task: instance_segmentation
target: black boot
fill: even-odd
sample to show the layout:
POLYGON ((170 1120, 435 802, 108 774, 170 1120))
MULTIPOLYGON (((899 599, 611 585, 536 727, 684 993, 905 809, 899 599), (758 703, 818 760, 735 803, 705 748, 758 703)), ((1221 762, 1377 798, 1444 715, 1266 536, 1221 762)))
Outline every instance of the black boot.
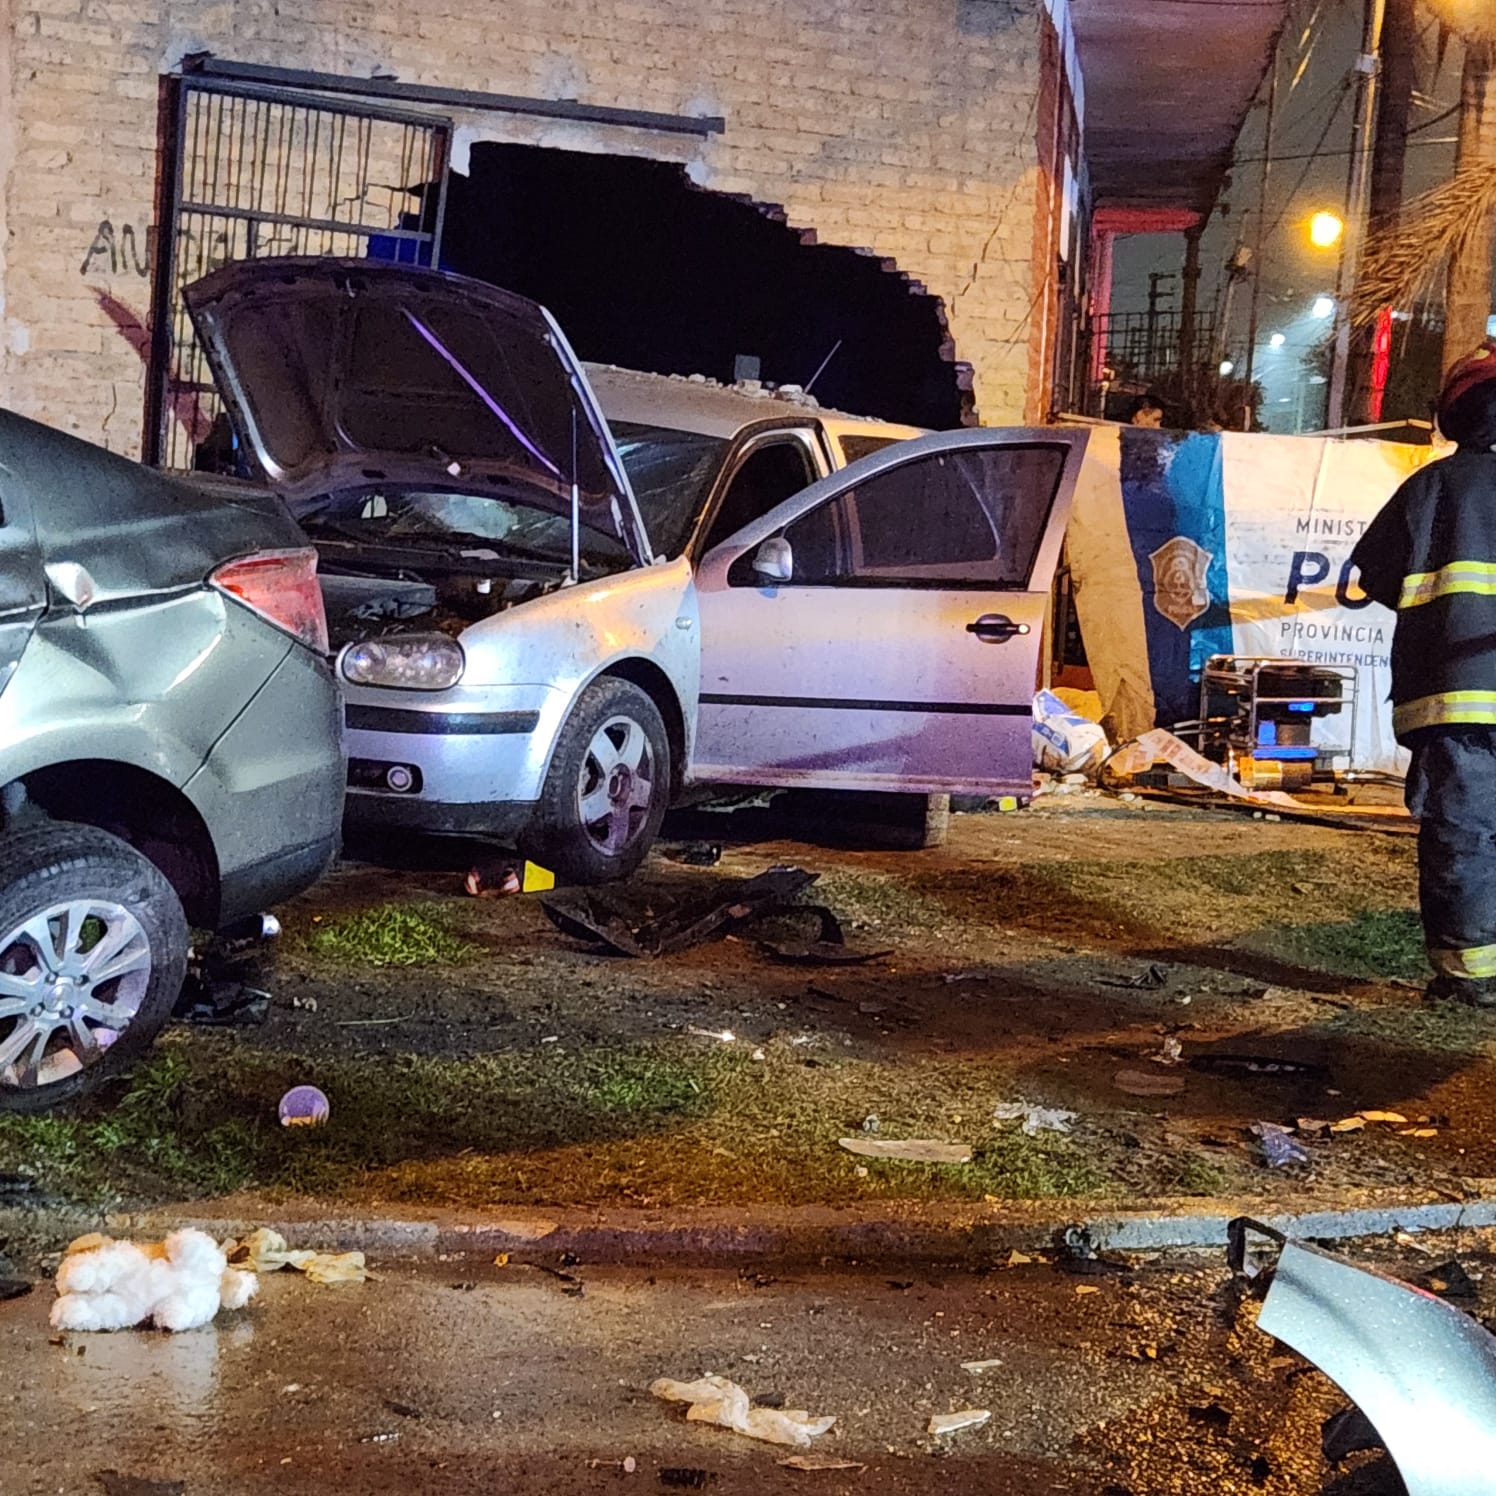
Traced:
POLYGON ((1474 1007, 1496 1009, 1496 978, 1461 978, 1438 972, 1425 989, 1425 999, 1432 1002, 1455 1002, 1474 1007))

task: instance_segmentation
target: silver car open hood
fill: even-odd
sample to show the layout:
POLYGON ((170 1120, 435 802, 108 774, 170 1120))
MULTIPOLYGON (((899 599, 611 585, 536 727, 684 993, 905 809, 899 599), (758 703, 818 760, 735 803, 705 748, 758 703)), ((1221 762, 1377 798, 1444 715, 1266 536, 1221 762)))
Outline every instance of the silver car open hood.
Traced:
POLYGON ((554 320, 538 304, 486 284, 424 269, 360 260, 274 258, 232 263, 185 288, 185 300, 234 423, 266 477, 292 501, 381 481, 488 494, 569 516, 575 503, 581 523, 619 540, 640 565, 652 558, 648 538, 605 422, 579 364, 554 320))

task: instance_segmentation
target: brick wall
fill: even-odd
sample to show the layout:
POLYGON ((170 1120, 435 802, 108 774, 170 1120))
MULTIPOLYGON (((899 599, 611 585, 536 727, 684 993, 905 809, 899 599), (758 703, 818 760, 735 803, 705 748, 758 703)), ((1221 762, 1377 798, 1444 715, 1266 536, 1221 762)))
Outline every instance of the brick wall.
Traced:
POLYGON ((1043 411, 1044 323, 1036 290, 1046 262, 1048 189, 1039 167, 1043 0, 716 0, 710 8, 692 0, 382 0, 0 0, 0 397, 11 406, 127 452, 138 451, 156 164, 158 76, 197 49, 238 60, 365 76, 378 67, 410 81, 670 112, 723 113, 727 132, 705 141, 507 116, 464 116, 460 142, 478 138, 650 155, 682 163, 699 184, 783 205, 793 226, 813 228, 823 242, 863 246, 891 259, 945 301, 958 357, 974 365, 979 413, 989 423, 1037 417, 1043 411))

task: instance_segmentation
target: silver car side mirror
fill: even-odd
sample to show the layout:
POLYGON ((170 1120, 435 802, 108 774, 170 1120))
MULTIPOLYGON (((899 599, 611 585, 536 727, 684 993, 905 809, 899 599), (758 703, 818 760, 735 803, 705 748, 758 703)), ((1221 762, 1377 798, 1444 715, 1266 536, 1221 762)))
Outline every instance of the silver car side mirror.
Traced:
POLYGON ((793 573, 793 555, 790 543, 784 537, 771 537, 762 542, 752 562, 752 571, 765 580, 783 582, 791 580, 793 573))

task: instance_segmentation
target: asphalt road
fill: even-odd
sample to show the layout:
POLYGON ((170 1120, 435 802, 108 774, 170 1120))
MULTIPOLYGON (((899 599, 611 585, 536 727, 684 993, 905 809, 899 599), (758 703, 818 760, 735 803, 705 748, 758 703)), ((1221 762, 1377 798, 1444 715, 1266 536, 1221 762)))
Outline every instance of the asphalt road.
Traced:
POLYGON ((141 1496, 258 1496, 262 1493, 650 1493, 674 1489, 865 1496, 921 1491, 989 1496, 1154 1496, 1158 1493, 1344 1493, 1376 1490, 1363 1472, 1331 1473, 1319 1455, 1319 1422, 1344 1402, 1328 1381, 1254 1329, 1252 1305, 1235 1306, 1218 1263, 1194 1258, 1143 1264, 1130 1273, 1078 1276, 1038 1262, 934 1277, 866 1269, 766 1281, 719 1270, 663 1275, 572 1266, 566 1279, 539 1268, 464 1261, 386 1266, 366 1285, 319 1288, 287 1273, 265 1279, 259 1303, 200 1332, 53 1336, 46 1323, 50 1285, 0 1308, 0 1492, 141 1496), (811 1453, 864 1467, 806 1472, 780 1466, 790 1451, 693 1423, 647 1390, 662 1375, 688 1380, 712 1371, 737 1380, 757 1399, 837 1417, 811 1453), (926 1432, 931 1415, 966 1408, 991 1410, 987 1425, 935 1439, 926 1432))

